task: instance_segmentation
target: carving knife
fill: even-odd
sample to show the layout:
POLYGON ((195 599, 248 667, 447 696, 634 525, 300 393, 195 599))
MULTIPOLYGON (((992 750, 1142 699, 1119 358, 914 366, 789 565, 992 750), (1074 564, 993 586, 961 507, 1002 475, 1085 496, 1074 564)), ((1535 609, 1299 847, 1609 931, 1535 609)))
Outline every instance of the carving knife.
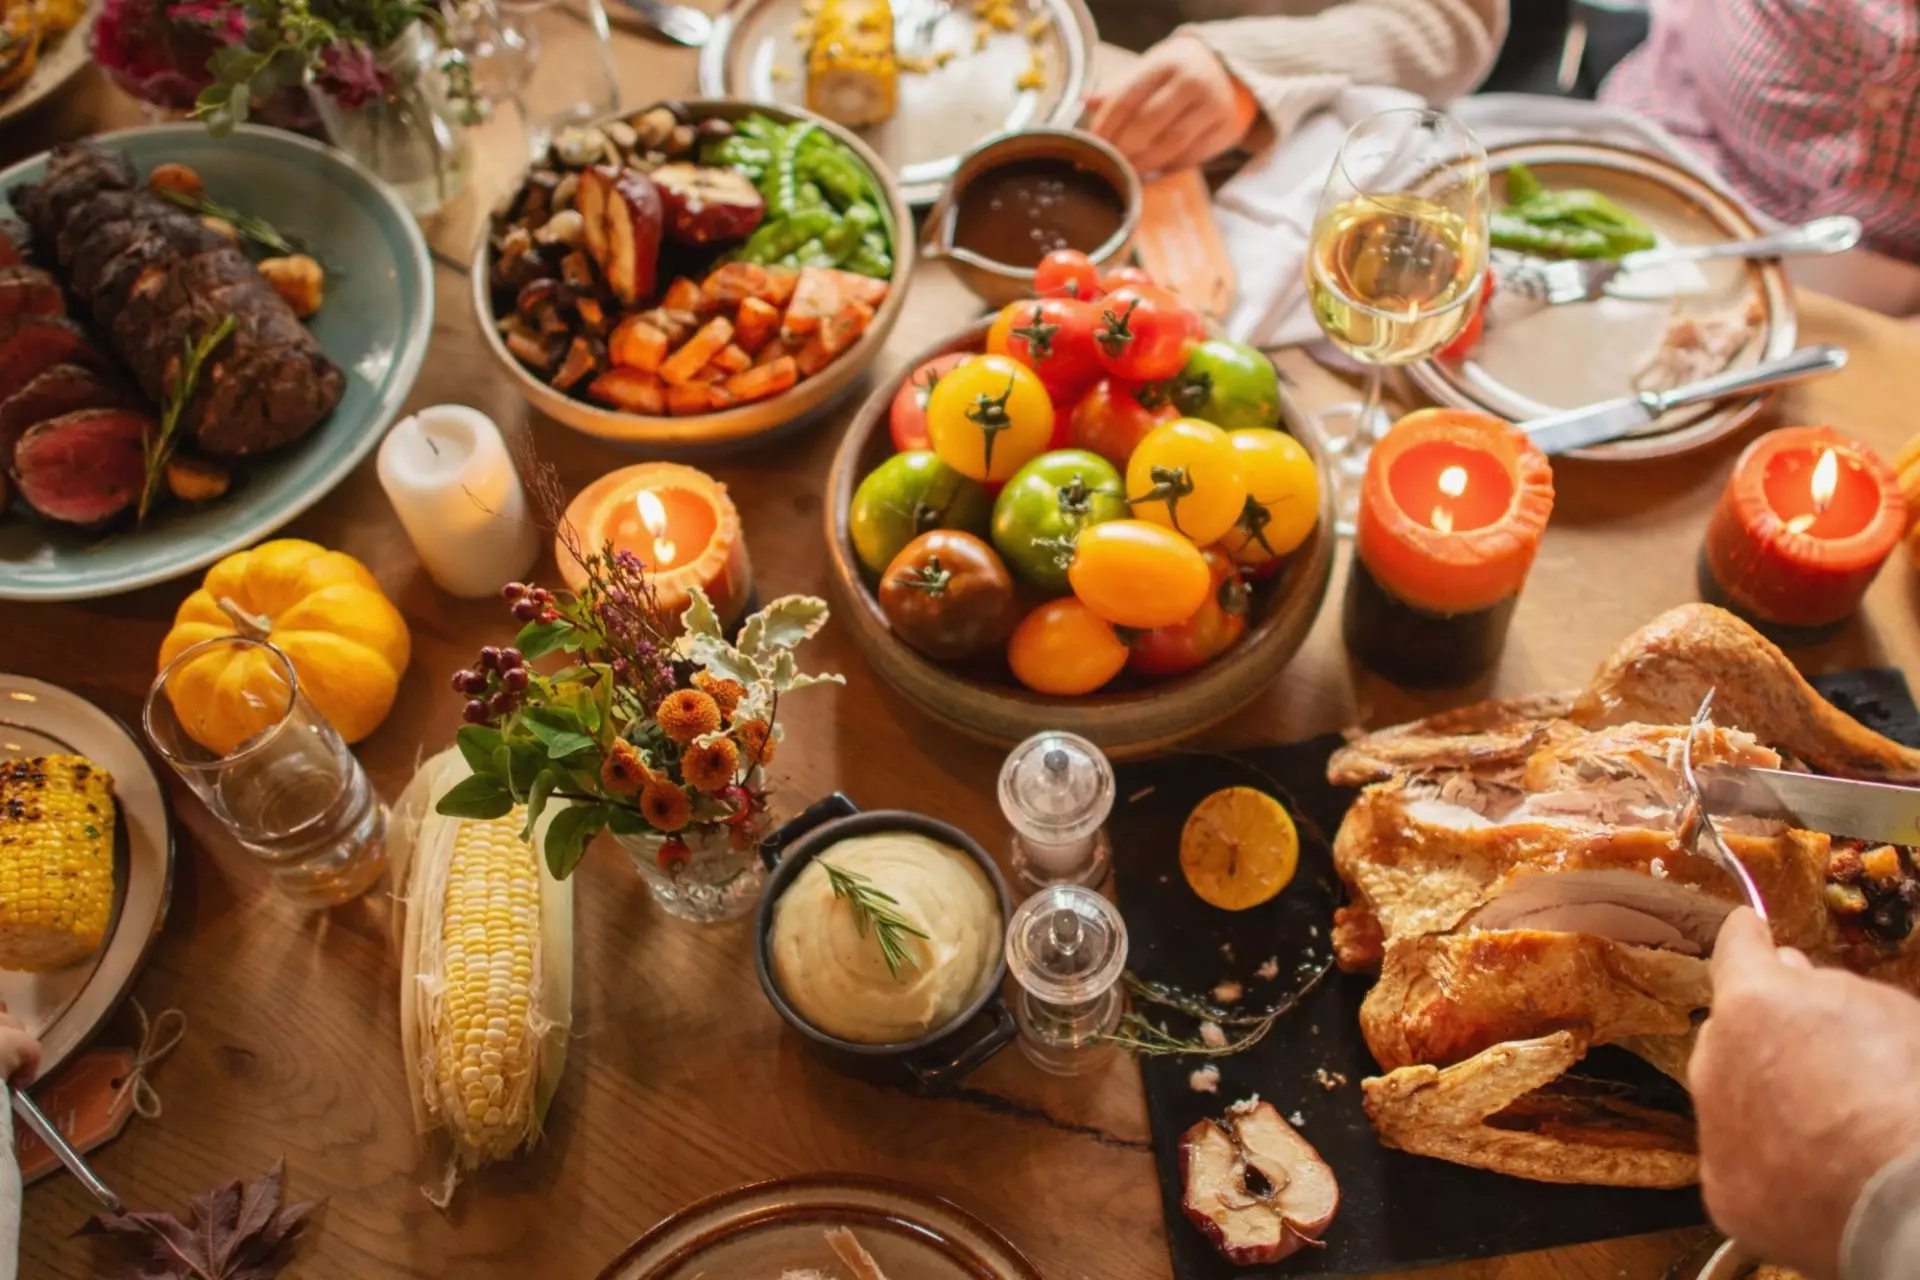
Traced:
POLYGON ((1703 802, 1710 812, 1722 815, 1744 815, 1781 820, 1797 828, 1884 844, 1920 847, 1920 788, 1753 767, 1717 765, 1697 767, 1703 802))
POLYGON ((1530 438, 1545 453, 1553 455, 1605 443, 1641 430, 1673 408, 1805 380, 1837 371, 1846 365, 1847 351, 1832 343, 1801 348, 1783 357, 1715 375, 1662 392, 1648 392, 1531 420, 1523 425, 1530 438))

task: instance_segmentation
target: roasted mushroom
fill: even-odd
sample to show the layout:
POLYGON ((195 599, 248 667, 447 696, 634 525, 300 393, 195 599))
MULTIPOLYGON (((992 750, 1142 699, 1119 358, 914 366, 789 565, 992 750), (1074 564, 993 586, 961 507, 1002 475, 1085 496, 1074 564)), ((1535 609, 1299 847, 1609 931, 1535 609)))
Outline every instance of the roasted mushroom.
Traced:
POLYGON ((258 262, 258 269, 300 319, 308 319, 318 312, 324 300, 325 279, 324 272, 319 262, 303 253, 289 256, 268 258, 258 262))
POLYGON ((598 355, 589 339, 583 336, 576 336, 568 347, 566 355, 560 367, 553 375, 552 382, 556 389, 567 391, 600 369, 604 363, 598 355))

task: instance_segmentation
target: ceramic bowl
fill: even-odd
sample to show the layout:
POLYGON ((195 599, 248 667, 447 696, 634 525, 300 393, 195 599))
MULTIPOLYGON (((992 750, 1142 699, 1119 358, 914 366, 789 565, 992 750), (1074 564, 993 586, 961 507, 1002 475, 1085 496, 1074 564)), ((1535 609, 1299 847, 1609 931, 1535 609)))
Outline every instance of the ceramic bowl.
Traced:
POLYGON ((1018 1029, 1001 993, 1007 972, 1003 945, 991 979, 974 1001, 951 1021, 911 1041, 883 1046, 842 1040, 808 1023, 786 1000, 771 972, 771 938, 775 909, 781 896, 808 862, 840 841, 856 836, 902 831, 923 835, 967 854, 983 869, 997 896, 1003 926, 1013 913, 1008 887, 993 858, 970 836, 947 823, 915 813, 890 810, 863 811, 838 792, 805 811, 766 837, 761 851, 771 873, 757 912, 755 961, 757 974, 768 1000, 813 1051, 837 1069, 860 1078, 902 1085, 930 1095, 948 1090, 1014 1038, 1018 1029))
POLYGON ((1047 696, 1021 687, 998 658, 951 666, 931 661, 894 636, 877 602, 873 578, 860 562, 851 539, 849 510, 858 483, 893 451, 888 432, 889 404, 901 384, 922 362, 950 352, 980 350, 990 321, 983 321, 918 354, 867 399, 847 429, 830 469, 825 514, 831 578, 839 600, 835 617, 849 628, 869 665, 886 682, 945 725, 992 744, 1009 747, 1043 730, 1060 730, 1085 736, 1113 757, 1139 756, 1186 738, 1230 717, 1273 680, 1306 638, 1326 594, 1335 544, 1333 491, 1315 435, 1283 395, 1282 424, 1311 455, 1322 476, 1319 523, 1305 543, 1289 555, 1279 573, 1255 586, 1247 634, 1227 653, 1188 675, 1146 683, 1124 674, 1102 691, 1075 698, 1047 696))
POLYGON ((1065 128, 1037 127, 991 137, 966 153, 927 218, 924 251, 928 256, 948 258, 962 282, 984 301, 995 308, 1033 296, 1034 268, 1005 264, 953 244, 953 226, 960 197, 974 180, 1008 163, 1032 159, 1065 159, 1105 180, 1122 200, 1122 225, 1103 243, 1087 253, 1100 270, 1127 260, 1141 214, 1142 196, 1138 173, 1112 146, 1090 134, 1065 128))
MULTIPOLYGON (((486 347, 523 396, 540 412, 587 435, 647 450, 652 458, 690 451, 715 452, 739 447, 764 436, 811 422, 847 394, 879 353, 899 316, 915 261, 914 224, 895 177, 856 134, 802 109, 765 103, 697 99, 678 102, 693 120, 719 119, 734 120, 758 113, 783 122, 807 120, 855 153, 878 182, 894 251, 894 270, 889 291, 862 338, 819 373, 778 396, 713 413, 676 417, 651 417, 606 408, 557 389, 542 380, 510 354, 496 326, 488 277, 492 251, 489 233, 475 249, 470 275, 472 301, 486 347)), ((606 116, 606 121, 630 119, 645 107, 606 116)))

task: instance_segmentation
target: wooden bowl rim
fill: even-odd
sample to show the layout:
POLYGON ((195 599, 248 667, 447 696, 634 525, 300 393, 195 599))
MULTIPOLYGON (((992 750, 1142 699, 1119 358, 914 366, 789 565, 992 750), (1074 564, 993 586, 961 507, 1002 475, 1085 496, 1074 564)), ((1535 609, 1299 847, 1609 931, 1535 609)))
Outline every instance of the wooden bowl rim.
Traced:
MULTIPOLYGON (((1319 522, 1270 590, 1265 612, 1231 651, 1196 671, 1134 689, 1069 698, 1044 695, 1010 684, 990 684, 966 677, 921 655, 894 637, 866 580, 851 541, 849 507, 867 445, 886 420, 896 391, 919 365, 942 354, 980 348, 994 317, 985 317, 915 353, 897 372, 878 382, 849 422, 830 467, 824 510, 832 583, 853 615, 849 626, 877 676, 928 713, 978 738, 997 743, 1017 741, 950 714, 880 669, 883 661, 901 662, 914 674, 914 682, 952 702, 967 696, 990 698, 1013 714, 1088 736, 1108 751, 1140 749, 1168 739, 1165 733, 1137 742, 1098 723, 1102 715, 1187 699, 1202 702, 1242 683, 1251 668, 1270 668, 1253 687, 1263 688, 1302 644, 1323 604, 1331 574, 1334 545, 1334 486, 1328 481, 1325 456, 1303 415, 1282 392, 1281 424, 1309 452, 1321 477, 1319 522), (1310 599, 1311 610, 1299 618, 1286 604, 1310 599)), ((1182 732, 1196 732, 1231 715, 1240 705, 1235 701, 1218 714, 1200 717, 1182 732)))
MULTIPOLYGON (((552 418, 586 434, 621 444, 673 447, 737 441, 777 430, 817 409, 842 393, 876 359, 899 315, 916 262, 917 232, 897 179, 865 142, 847 129, 800 107, 729 99, 662 99, 656 104, 675 103, 696 120, 764 114, 786 122, 808 121, 854 151, 880 184, 893 223, 894 263, 888 294, 862 338, 821 373, 774 397, 712 413, 677 417, 640 415, 605 408, 557 389, 533 375, 506 349, 496 326, 488 274, 494 213, 505 204, 488 211, 469 269, 471 298, 486 347, 513 380, 524 399, 552 418)), ((650 108, 641 106, 610 113, 591 122, 594 126, 628 119, 650 108)), ((525 184, 531 161, 519 174, 504 200, 509 203, 525 184)))

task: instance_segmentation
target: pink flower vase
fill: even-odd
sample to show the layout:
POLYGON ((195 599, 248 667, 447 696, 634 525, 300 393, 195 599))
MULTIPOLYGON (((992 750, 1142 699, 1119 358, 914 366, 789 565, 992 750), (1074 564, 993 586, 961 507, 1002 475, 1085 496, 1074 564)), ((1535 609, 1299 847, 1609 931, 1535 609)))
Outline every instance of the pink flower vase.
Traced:
MULTIPOLYGON (((94 60, 122 90, 142 103, 155 120, 184 118, 192 109, 199 92, 212 81, 206 63, 220 48, 243 41, 247 32, 244 6, 224 0, 183 0, 169 5, 165 0, 105 0, 91 31, 89 50, 94 60)), ((254 122, 322 138, 319 117, 305 92, 296 86, 250 103, 249 118, 254 122)))

